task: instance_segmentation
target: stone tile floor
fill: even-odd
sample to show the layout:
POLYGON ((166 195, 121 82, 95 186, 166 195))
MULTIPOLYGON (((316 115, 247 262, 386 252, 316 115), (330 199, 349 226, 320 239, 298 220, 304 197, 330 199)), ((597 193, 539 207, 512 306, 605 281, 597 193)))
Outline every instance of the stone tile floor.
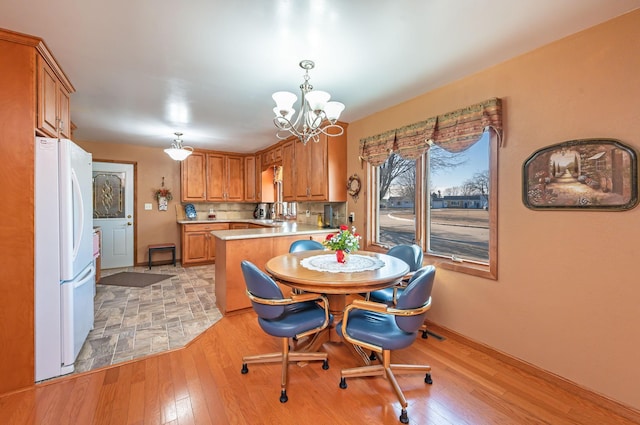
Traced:
POLYGON ((124 271, 175 275, 145 288, 134 288, 96 284, 94 329, 90 333, 78 356, 75 365, 75 372, 79 373, 183 346, 220 319, 221 315, 215 304, 214 281, 215 265, 209 265, 184 268, 179 264, 176 268, 171 265, 155 266, 150 270, 145 267, 134 267, 103 270, 102 277, 124 271))

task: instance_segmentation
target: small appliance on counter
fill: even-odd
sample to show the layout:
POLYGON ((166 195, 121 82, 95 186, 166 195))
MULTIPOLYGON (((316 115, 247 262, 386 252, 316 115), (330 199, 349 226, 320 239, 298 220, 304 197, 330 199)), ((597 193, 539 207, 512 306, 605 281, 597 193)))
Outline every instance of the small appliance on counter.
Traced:
POLYGON ((333 213, 333 209, 331 205, 330 204, 326 204, 325 206, 324 204, 324 227, 329 228, 334 228, 333 213))
POLYGON ((268 209, 266 203, 258 203, 254 211, 254 218, 257 219, 266 219, 267 217, 267 213, 268 209))

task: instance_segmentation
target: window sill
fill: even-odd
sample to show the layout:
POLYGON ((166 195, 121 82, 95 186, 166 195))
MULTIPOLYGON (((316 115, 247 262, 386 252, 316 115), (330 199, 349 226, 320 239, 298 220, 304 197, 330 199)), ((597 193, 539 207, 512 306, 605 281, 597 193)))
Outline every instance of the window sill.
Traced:
POLYGON ((477 264, 479 263, 453 261, 453 260, 447 258, 424 254, 424 263, 432 264, 438 268, 440 268, 466 274, 493 280, 497 280, 497 270, 491 270, 490 265, 477 264))

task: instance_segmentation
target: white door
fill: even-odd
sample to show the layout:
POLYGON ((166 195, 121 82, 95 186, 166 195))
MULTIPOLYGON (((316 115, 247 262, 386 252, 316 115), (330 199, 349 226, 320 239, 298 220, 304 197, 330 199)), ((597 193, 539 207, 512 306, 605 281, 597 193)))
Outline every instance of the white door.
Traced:
POLYGON ((134 236, 134 169, 133 164, 93 162, 93 185, 94 199, 93 208, 94 226, 102 228, 102 237, 101 268, 106 269, 133 266, 134 262, 133 256, 134 250, 133 242, 134 236))

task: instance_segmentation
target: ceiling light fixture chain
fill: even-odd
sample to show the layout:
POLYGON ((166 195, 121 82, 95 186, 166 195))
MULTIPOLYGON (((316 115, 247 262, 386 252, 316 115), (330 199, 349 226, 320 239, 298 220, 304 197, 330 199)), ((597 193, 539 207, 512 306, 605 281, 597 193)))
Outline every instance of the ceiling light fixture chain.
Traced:
POLYGON ((172 159, 176 160, 181 161, 185 159, 192 154, 194 149, 189 146, 183 146, 183 142, 181 136, 184 134, 180 132, 175 132, 176 137, 173 141, 170 148, 164 150, 172 159))
POLYGON ((336 123, 340 115, 345 108, 344 104, 334 101, 329 101, 330 94, 323 91, 314 91, 312 86, 309 82, 310 78, 309 71, 316 66, 312 60, 303 60, 298 64, 305 72, 303 82, 300 86, 301 98, 300 108, 297 116, 293 119, 295 112, 293 105, 297 100, 297 96, 290 92, 282 91, 274 93, 272 97, 277 104, 273 110, 275 114, 274 123, 278 130, 276 135, 281 141, 293 134, 305 145, 310 140, 318 143, 321 134, 333 137, 343 135, 344 129, 336 123))

